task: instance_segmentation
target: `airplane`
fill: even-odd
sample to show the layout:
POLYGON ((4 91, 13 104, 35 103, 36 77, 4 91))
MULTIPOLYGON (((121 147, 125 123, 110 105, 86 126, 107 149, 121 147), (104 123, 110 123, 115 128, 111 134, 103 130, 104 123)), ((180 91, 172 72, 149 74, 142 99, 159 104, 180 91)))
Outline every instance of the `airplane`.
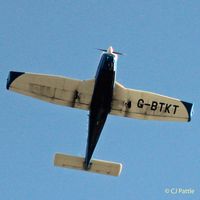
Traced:
POLYGON ((193 104, 181 100, 158 94, 145 91, 126 88, 121 84, 116 81, 116 76, 118 55, 122 55, 122 53, 114 51, 111 45, 107 50, 103 49, 98 49, 103 51, 100 60, 95 77, 95 78, 88 80, 80 80, 59 76, 12 71, 9 72, 6 88, 9 90, 16 92, 48 102, 64 106, 81 109, 89 111, 88 136, 85 157, 81 157, 56 153, 54 160, 54 166, 76 169, 108 175, 119 176, 122 169, 122 164, 108 161, 91 159, 107 118, 108 114, 131 118, 150 120, 177 121, 184 122, 189 122, 192 116, 193 104))

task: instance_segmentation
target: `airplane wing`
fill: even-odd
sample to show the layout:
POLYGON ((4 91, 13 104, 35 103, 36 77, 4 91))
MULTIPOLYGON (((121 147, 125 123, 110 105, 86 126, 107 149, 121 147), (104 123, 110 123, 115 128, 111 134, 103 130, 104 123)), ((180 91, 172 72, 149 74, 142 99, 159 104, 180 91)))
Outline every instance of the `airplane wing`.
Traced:
POLYGON ((191 121, 192 110, 193 104, 185 102, 178 99, 168 97, 157 94, 144 91, 130 89, 126 88, 117 82, 116 82, 115 86, 114 91, 111 110, 111 114, 126 117, 142 119, 150 120, 154 120, 177 121, 191 121))
POLYGON ((48 102, 61 105, 66 106, 82 109, 89 110, 91 100, 94 86, 94 80, 77 80, 59 76, 54 76, 39 74, 26 73, 22 72, 18 72, 10 71, 7 81, 7 89, 16 92, 42 100, 48 102))

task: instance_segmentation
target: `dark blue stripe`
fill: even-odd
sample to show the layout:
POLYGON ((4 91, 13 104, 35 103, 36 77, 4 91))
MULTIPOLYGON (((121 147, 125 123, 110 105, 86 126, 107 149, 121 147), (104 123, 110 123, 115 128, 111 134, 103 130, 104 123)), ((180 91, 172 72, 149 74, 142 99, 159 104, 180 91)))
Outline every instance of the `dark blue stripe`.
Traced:
POLYGON ((20 72, 10 71, 9 75, 8 75, 6 87, 9 91, 10 86, 15 79, 24 74, 24 72, 20 72))
POLYGON ((194 104, 190 103, 187 102, 181 101, 185 107, 188 113, 188 122, 192 120, 191 119, 193 112, 193 105, 194 104))

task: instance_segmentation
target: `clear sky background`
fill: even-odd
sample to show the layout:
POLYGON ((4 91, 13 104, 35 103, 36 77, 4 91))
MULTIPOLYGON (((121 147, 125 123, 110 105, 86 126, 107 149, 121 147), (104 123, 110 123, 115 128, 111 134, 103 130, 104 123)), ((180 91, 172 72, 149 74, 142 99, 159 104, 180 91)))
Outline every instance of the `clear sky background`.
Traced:
POLYGON ((187 1, 183 0, 149 0, 102 1, 32 0, 7 1, 0 0, 0 112, 0 198, 6 200, 21 199, 36 200, 34 199, 62 200, 66 199, 81 200, 96 199, 135 200, 200 199, 200 128, 199 124, 200 86, 200 2, 196 0, 187 1), (53 157, 56 152, 66 153, 76 155, 84 155, 87 135, 88 112, 50 104, 14 93, 7 91, 5 87, 9 70, 61 75, 79 79, 89 79, 94 77, 99 60, 100 54, 95 48, 107 48, 111 45, 117 50, 128 55, 119 57, 117 79, 121 83, 127 87, 132 88, 146 90, 178 98, 195 104, 194 109, 195 113, 190 123, 179 123, 136 120, 113 116, 109 116, 93 158, 119 162, 123 163, 123 170, 119 178, 58 168, 53 166, 53 157), (194 195, 170 194, 165 193, 166 188, 191 188, 195 190, 194 195))

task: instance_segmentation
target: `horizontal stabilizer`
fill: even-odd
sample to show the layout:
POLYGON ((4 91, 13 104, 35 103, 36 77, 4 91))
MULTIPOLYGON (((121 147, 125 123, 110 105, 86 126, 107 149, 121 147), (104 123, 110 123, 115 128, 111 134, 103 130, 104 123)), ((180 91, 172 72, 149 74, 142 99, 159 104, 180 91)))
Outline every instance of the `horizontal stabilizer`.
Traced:
POLYGON ((121 172, 122 168, 122 164, 118 163, 111 162, 107 161, 97 160, 91 160, 91 165, 90 169, 86 170, 84 168, 84 158, 75 156, 61 154, 57 153, 55 156, 54 161, 54 165, 60 167, 69 168, 73 169, 82 170, 90 172, 102 174, 106 175, 119 176, 121 172))

